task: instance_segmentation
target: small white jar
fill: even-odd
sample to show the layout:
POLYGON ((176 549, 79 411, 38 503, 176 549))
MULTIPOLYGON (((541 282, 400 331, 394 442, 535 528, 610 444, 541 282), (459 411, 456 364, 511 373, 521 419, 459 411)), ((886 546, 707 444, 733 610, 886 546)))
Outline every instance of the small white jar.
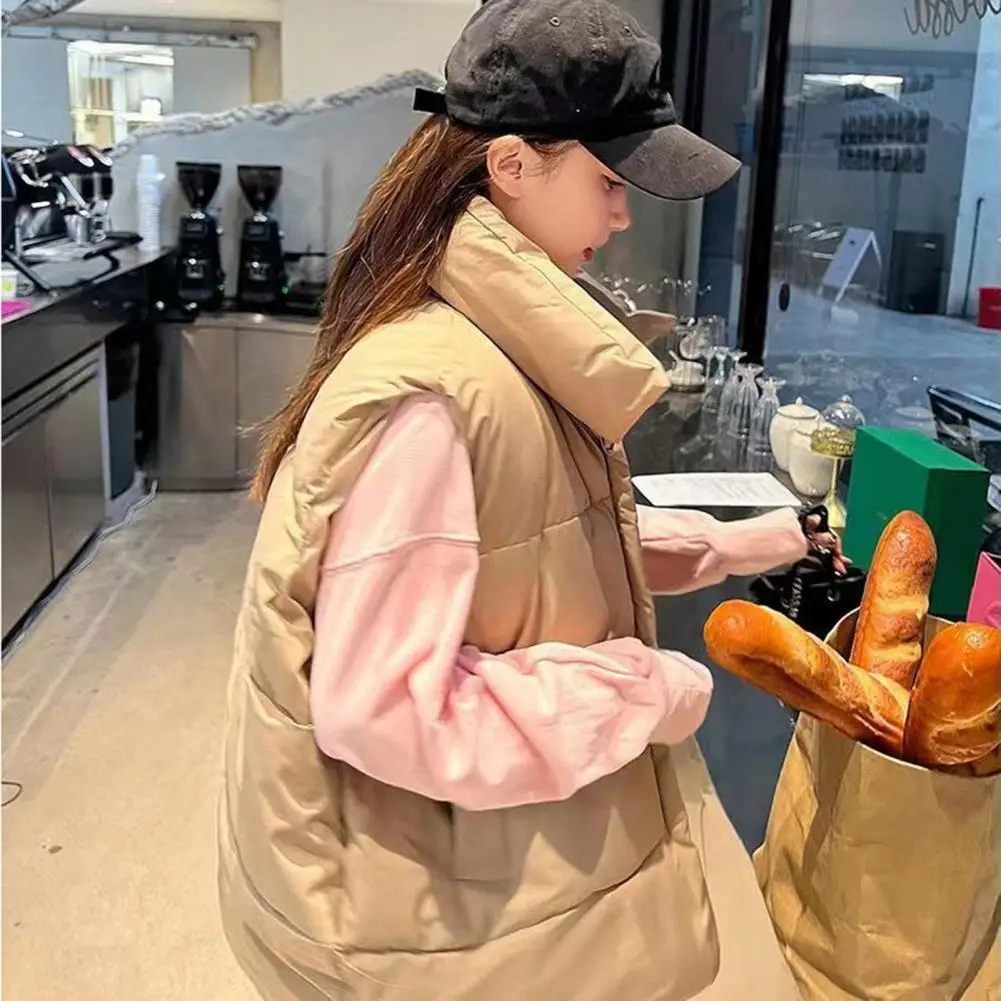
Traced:
POLYGON ((819 422, 815 419, 796 422, 789 446, 789 472, 795 488, 799 494, 811 498, 826 496, 831 484, 835 460, 813 451, 811 445, 812 434, 819 422))
POLYGON ((797 427, 809 425, 811 432, 818 415, 817 410, 805 404, 801 398, 797 398, 795 403, 782 406, 773 419, 769 429, 770 442, 773 455, 780 470, 788 473, 790 466, 790 451, 793 435, 797 427))

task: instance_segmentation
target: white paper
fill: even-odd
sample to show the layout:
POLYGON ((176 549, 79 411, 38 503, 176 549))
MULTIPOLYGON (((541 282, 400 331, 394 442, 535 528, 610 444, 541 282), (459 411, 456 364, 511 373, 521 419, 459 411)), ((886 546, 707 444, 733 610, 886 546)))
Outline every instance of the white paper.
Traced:
POLYGON ((659 507, 682 507, 689 508, 712 507, 774 508, 801 506, 801 501, 770 473, 678 473, 636 476, 632 481, 652 505, 659 507))

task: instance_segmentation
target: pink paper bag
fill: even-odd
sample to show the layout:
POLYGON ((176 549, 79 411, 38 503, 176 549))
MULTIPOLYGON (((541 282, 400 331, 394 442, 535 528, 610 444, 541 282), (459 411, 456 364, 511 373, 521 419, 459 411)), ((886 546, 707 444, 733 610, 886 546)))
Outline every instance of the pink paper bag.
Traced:
POLYGON ((967 615, 967 621, 996 627, 1001 626, 1001 559, 986 553, 981 553, 979 559, 967 615))

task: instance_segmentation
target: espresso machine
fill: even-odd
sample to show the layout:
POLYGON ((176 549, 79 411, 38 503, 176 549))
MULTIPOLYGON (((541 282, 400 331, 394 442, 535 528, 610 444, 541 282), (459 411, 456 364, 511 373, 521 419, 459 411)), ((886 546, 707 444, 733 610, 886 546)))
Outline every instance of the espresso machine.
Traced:
POLYGON ((81 147, 93 163, 93 168, 89 171, 78 174, 74 179, 75 186, 88 206, 88 216, 87 235, 91 242, 99 242, 112 234, 110 220, 110 204, 113 192, 112 161, 107 152, 91 146, 81 147))
POLYGON ((178 181, 191 210, 180 219, 177 260, 178 298, 184 302, 196 304, 205 310, 217 310, 222 306, 225 292, 225 275, 222 265, 220 246, 221 229, 215 216, 207 211, 220 183, 222 169, 219 163, 179 162, 177 166, 178 181))
MULTIPOLYGON (((122 265, 114 252, 139 243, 139 234, 129 232, 110 232, 106 226, 106 210, 98 210, 105 192, 110 190, 110 159, 92 148, 41 141, 36 145, 4 146, 4 191, 8 215, 13 214, 13 222, 5 228, 4 259, 31 281, 39 291, 50 291, 52 287, 33 269, 34 265, 83 262, 103 257, 107 264, 107 273, 116 270, 122 265), (85 197, 79 187, 87 177, 90 197, 85 197), (95 225, 95 210, 103 214, 99 225, 95 225), (106 175, 107 180, 94 180, 94 174, 106 175)), ((76 284, 95 279, 95 275, 77 279, 76 284)))
POLYGON ((243 224, 240 252, 237 298, 239 307, 252 311, 279 311, 283 309, 288 291, 288 281, 282 244, 282 237, 277 220, 269 213, 281 186, 282 168, 278 166, 240 165, 238 169, 238 183, 253 213, 243 224))

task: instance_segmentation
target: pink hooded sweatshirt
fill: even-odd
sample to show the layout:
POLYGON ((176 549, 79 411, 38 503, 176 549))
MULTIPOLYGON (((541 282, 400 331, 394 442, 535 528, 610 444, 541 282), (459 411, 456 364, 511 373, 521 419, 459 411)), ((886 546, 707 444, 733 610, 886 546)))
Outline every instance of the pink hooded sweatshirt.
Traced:
MULTIPOLYGON (((427 395, 410 399, 392 416, 377 448, 335 520, 324 558, 315 614, 315 646, 309 690, 316 742, 323 752, 384 783, 469 810, 495 809, 566 798, 639 756, 650 743, 676 744, 693 734, 704 720, 713 685, 709 670, 682 654, 650 649, 634 638, 611 640, 585 649, 551 642, 494 656, 462 643, 477 578, 479 537, 469 456, 443 399, 427 395)), ((655 594, 678 594, 719 583, 730 575, 750 575, 805 556, 807 545, 794 512, 787 510, 726 524, 700 512, 639 508, 639 524, 648 585, 655 594)))

